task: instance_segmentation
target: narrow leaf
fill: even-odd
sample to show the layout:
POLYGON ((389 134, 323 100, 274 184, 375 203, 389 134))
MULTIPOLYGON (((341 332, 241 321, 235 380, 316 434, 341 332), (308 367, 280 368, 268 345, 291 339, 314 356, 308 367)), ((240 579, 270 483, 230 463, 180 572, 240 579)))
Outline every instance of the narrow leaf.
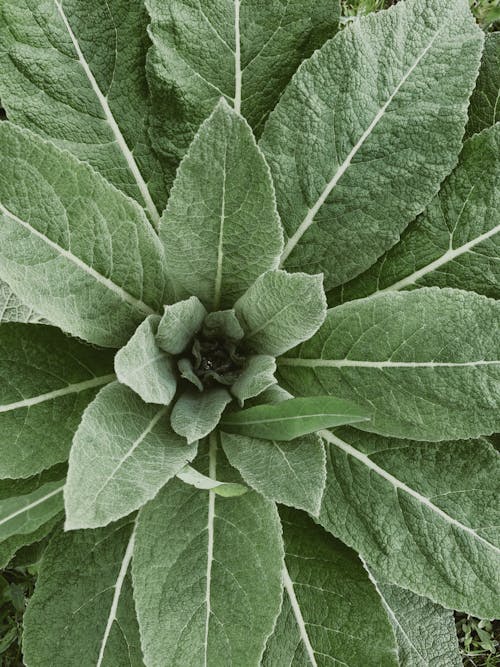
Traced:
POLYGON ((100 392, 85 412, 81 423, 76 433, 70 455, 68 477, 64 493, 66 510, 66 529, 87 528, 103 526, 136 510, 156 495, 159 489, 196 455, 196 446, 190 445, 171 430, 166 407, 146 404, 129 388, 117 383, 113 383, 100 392))
POLYGON ((267 355, 255 355, 248 358, 247 363, 243 371, 232 385, 230 390, 233 396, 237 398, 242 407, 246 399, 257 396, 277 382, 274 376, 276 369, 276 363, 274 357, 267 355))
POLYGON ((63 510, 63 499, 62 494, 65 480, 46 483, 29 494, 0 500, 0 541, 3 541, 16 534, 30 534, 63 510))
POLYGON ((182 394, 172 409, 171 418, 172 427, 176 433, 186 438, 188 443, 192 443, 205 437, 215 429, 227 404, 233 399, 226 389, 216 387, 202 391, 189 390, 182 394))
POLYGON ((233 497, 242 495, 248 491, 248 488, 243 485, 238 483, 224 482, 215 480, 201 473, 190 466, 185 466, 181 471, 177 473, 176 477, 185 483, 201 490, 213 491, 214 493, 223 497, 233 497))
POLYGON ((187 348, 193 337, 201 328, 207 312, 203 305, 197 297, 192 296, 188 299, 165 306, 164 313, 158 325, 156 340, 159 346, 167 352, 174 355, 179 354, 187 348))
POLYGON ((475 89, 471 97, 469 111, 469 122, 466 129, 466 135, 469 136, 491 126, 500 121, 500 106, 498 102, 500 95, 500 33, 491 33, 486 35, 480 70, 475 89))

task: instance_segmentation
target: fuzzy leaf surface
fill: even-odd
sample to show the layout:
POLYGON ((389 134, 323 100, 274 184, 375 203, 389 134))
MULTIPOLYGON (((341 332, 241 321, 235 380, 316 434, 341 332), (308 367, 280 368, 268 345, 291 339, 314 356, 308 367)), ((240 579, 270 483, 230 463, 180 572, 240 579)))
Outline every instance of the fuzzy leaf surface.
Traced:
POLYGON ((357 428, 391 436, 427 440, 475 437, 499 431, 500 405, 500 303, 475 293, 451 289, 424 288, 407 292, 393 292, 351 302, 330 310, 324 325, 312 339, 279 360, 278 373, 285 387, 296 395, 322 395, 329 391, 336 396, 349 399, 370 411, 372 420, 358 424, 357 428))
POLYGON ((25 495, 0 500, 0 541, 4 541, 16 534, 27 534, 32 533, 63 510, 63 502, 62 493, 64 485, 63 481, 48 482, 30 493, 25 495))
POLYGON ((242 407, 245 401, 260 394, 271 386, 277 382, 273 374, 276 372, 276 362, 273 356, 267 355, 254 355, 248 358, 245 368, 236 380, 231 387, 231 392, 238 400, 242 407))
POLYGON ((232 399, 231 395, 225 388, 215 387, 201 392, 195 389, 186 391, 179 397, 172 410, 171 417, 172 429, 187 440, 189 444, 203 438, 213 431, 219 422, 223 411, 232 399))
POLYGON ((466 129, 466 135, 469 136, 491 126, 500 121, 500 33, 491 33, 486 35, 480 70, 475 89, 471 97, 469 112, 469 122, 466 129))
POLYGON ((160 236, 164 244, 168 270, 180 297, 197 296, 209 310, 232 307, 235 300, 242 295, 261 273, 277 267, 282 247, 282 230, 277 212, 270 172, 246 122, 222 101, 200 128, 179 168, 160 227, 160 236))
POLYGON ((27 323, 31 322, 36 323, 40 321, 40 317, 30 308, 21 302, 17 296, 12 291, 8 284, 0 280, 0 322, 18 322, 27 323))
POLYGON ((138 324, 162 305, 166 298, 166 278, 162 249, 140 206, 118 191, 87 165, 31 133, 3 121, 0 125, 0 148, 4 173, 12 174, 12 178, 0 180, 0 277, 9 283, 21 300, 62 329, 97 345, 118 347, 126 343, 138 324))
POLYGON ((201 328, 207 313, 206 309, 197 297, 192 296, 188 299, 165 306, 164 313, 159 323, 156 338, 158 345, 167 352, 174 355, 179 354, 184 351, 189 344, 193 337, 201 328))
POLYGON ((500 518, 497 499, 500 487, 500 457, 490 443, 484 440, 431 443, 386 438, 349 429, 342 429, 335 435, 327 430, 320 433, 327 443, 327 479, 319 521, 325 528, 357 551, 377 572, 379 577, 427 597, 446 608, 461 610, 481 618, 497 618, 500 612, 500 542, 497 528, 500 518))
POLYGON ((171 429, 166 407, 144 403, 139 397, 127 387, 116 382, 101 390, 85 412, 81 423, 76 433, 70 455, 68 476, 64 494, 66 511, 66 529, 100 527, 127 515, 152 499, 163 485, 195 457, 196 445, 189 445, 171 429))
POLYGON ((215 480, 201 473, 190 466, 186 466, 175 476, 186 484, 193 486, 198 489, 202 490, 211 491, 223 497, 232 497, 242 495, 248 491, 248 488, 242 484, 231 482, 226 482, 215 480))
POLYGON ((472 17, 467 0, 407 0, 391 9, 355 20, 303 64, 288 86, 266 125, 260 144, 272 171, 280 214, 288 237, 281 264, 290 270, 325 274, 325 286, 328 290, 358 275, 398 240, 399 235, 438 191, 440 183, 455 165, 467 117, 468 102, 478 72, 483 36, 472 17))
POLYGON ((3 323, 0 328, 0 479, 31 476, 58 463, 67 459, 72 439, 80 421, 83 410, 94 397, 98 389, 114 379, 112 357, 108 352, 96 350, 64 335, 57 329, 43 325, 12 323, 3 323))

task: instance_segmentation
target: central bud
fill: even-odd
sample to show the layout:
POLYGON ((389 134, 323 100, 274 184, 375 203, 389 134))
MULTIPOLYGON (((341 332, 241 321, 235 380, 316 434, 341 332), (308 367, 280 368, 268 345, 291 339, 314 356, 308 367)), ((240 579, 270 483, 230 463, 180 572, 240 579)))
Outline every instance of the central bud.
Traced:
POLYGON ((215 383, 231 386, 239 376, 245 364, 245 357, 238 349, 237 342, 227 338, 201 335, 194 340, 192 351, 193 370, 204 386, 208 386, 215 383))

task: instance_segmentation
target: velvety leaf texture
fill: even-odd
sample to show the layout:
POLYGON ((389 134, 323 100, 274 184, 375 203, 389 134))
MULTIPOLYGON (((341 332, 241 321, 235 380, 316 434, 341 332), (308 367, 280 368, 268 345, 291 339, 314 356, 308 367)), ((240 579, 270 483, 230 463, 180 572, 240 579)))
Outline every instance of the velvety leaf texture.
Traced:
POLYGON ((475 293, 449 289, 423 288, 408 292, 394 292, 351 302, 330 310, 325 323, 314 337, 279 361, 279 375, 289 391, 303 395, 323 395, 327 391, 336 396, 350 399, 371 411, 372 420, 358 424, 357 428, 392 436, 428 440, 474 437, 499 431, 500 371, 499 345, 500 303, 475 293))
POLYGON ((28 494, 11 498, 0 500, 0 541, 4 541, 16 534, 29 534, 34 532, 42 525, 61 512, 63 505, 62 495, 64 484, 64 479, 45 484, 28 494))
POLYGON ((470 100, 469 117, 469 122, 466 129, 466 135, 471 135, 491 126, 500 121, 500 106, 499 102, 500 92, 500 33, 491 33, 486 36, 480 70, 475 89, 470 100))
POLYGON ((31 322, 35 323, 39 322, 41 318, 30 308, 22 303, 19 299, 12 291, 8 284, 3 281, 0 281, 0 322, 21 322, 26 323, 31 322))
POLYGON ((285 269, 325 273, 325 287, 331 288, 359 274, 396 242, 402 230, 426 205, 456 162, 467 117, 468 102, 477 74, 483 38, 470 13, 467 0, 406 0, 387 11, 371 15, 352 22, 303 64, 284 93, 266 125, 261 145, 273 173, 279 210, 288 237, 282 259, 285 269))

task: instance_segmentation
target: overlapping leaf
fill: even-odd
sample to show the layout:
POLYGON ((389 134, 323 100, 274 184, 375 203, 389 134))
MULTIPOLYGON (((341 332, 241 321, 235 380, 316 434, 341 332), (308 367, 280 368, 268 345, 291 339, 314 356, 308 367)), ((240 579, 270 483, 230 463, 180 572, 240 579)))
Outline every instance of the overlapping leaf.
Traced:
POLYGON ((23 322, 25 323, 32 322, 36 323, 40 321, 40 317, 30 308, 22 303, 19 299, 12 291, 10 287, 4 281, 0 281, 0 322, 23 322))
POLYGON ((486 36, 480 70, 475 89, 471 97, 469 112, 469 122, 466 129, 466 135, 471 135, 491 126, 500 121, 500 106, 499 102, 500 92, 500 33, 491 33, 486 36))

